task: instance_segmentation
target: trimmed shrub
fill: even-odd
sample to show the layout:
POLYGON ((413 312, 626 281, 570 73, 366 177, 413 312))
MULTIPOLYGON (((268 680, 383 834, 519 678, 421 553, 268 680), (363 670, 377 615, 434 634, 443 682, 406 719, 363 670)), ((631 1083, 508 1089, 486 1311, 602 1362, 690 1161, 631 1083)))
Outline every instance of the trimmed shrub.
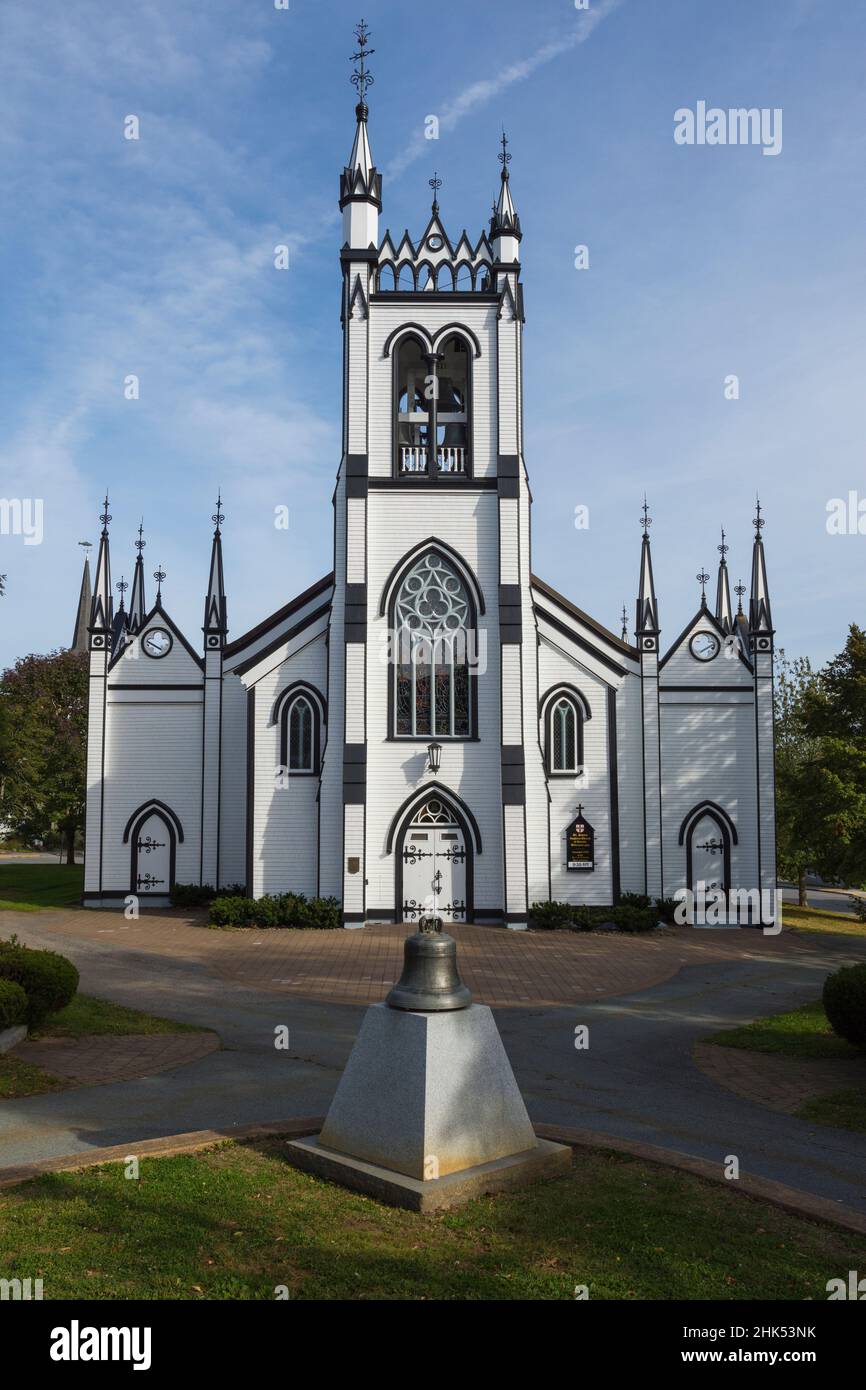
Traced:
POLYGON ((651 906, 652 899, 647 895, 630 892, 622 892, 619 897, 619 906, 645 909, 651 906))
POLYGON ((866 924, 866 897, 861 897, 852 895, 850 899, 854 915, 858 918, 860 922, 866 924))
POLYGON ((534 902, 530 908, 530 923, 533 928, 541 930, 552 930, 564 927, 571 927, 580 909, 573 905, 552 900, 534 902))
POLYGON ((0 978, 0 1031, 11 1028, 24 1022, 26 1018, 28 1005, 27 997, 23 988, 13 980, 0 978))
POLYGON ((13 981, 22 987, 27 997, 27 1010, 26 1021, 30 1029, 39 1027, 49 1015, 58 1011, 70 1003, 78 988, 79 972, 72 962, 54 951, 30 949, 14 939, 9 942, 0 942, 0 978, 13 981))
POLYGON ((834 1031, 856 1047, 866 1050, 866 962, 841 968, 829 975, 824 982, 822 1000, 827 1017, 834 1031))
MULTIPOLYGON (((171 890, 171 905, 190 908, 208 905, 214 898, 218 896, 217 891, 212 885, 187 884, 175 883, 171 890)), ((225 886, 219 890, 219 896, 243 896, 245 892, 245 886, 241 884, 232 884, 225 886)))
POLYGON ((658 918, 656 911, 649 907, 638 907, 628 904, 620 904, 611 911, 610 918, 620 931, 635 933, 652 931, 657 926, 658 918))
POLYGON ((299 929, 332 929, 342 927, 341 907, 335 898, 318 898, 308 899, 303 895, 286 893, 278 895, 268 895, 255 899, 237 895, 215 897, 209 905, 209 923, 214 926, 250 926, 262 928, 285 927, 299 929))
POLYGON ((659 898, 655 900, 655 907, 658 917, 666 923, 672 924, 676 923, 675 913, 677 908, 681 906, 681 900, 672 897, 670 898, 659 898))

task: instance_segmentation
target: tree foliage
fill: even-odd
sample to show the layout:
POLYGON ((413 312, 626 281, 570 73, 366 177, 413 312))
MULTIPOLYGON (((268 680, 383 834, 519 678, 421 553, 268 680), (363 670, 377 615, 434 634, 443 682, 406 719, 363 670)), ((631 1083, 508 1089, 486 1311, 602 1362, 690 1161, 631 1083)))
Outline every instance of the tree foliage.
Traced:
POLYGON ((29 655, 4 672, 0 684, 0 821, 22 836, 41 838, 59 830, 67 848, 67 862, 73 862, 75 834, 83 829, 86 791, 86 745, 88 666, 87 655, 66 650, 43 656, 29 655))

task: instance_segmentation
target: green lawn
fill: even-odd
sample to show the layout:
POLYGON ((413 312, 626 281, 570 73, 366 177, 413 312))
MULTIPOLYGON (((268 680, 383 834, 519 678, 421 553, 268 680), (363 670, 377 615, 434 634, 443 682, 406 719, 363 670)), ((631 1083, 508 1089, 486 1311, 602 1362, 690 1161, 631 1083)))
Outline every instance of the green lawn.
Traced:
POLYGON ((832 1031, 820 1000, 790 1011, 755 1020, 751 1023, 717 1033, 703 1040, 712 1044, 764 1053, 779 1054, 797 1058, 825 1059, 829 1058, 846 1059, 862 1055, 857 1049, 832 1031))
POLYGON ((829 1125, 866 1134, 866 1092, 862 1087, 836 1092, 810 1101, 797 1112, 799 1117, 820 1124, 829 1125))
POLYGON ((79 907, 83 886, 83 865, 70 866, 59 864, 32 864, 16 861, 0 864, 0 909, 14 909, 20 911, 34 911, 48 907, 79 907))
POLYGON ((866 937, 866 923, 861 922, 858 918, 848 913, 827 911, 811 908, 802 908, 785 902, 782 909, 783 929, 793 928, 798 930, 822 933, 842 934, 851 936, 866 937))
POLYGON ((514 1193, 479 1199, 458 1212, 429 1217, 393 1209, 296 1171, 285 1162, 283 1141, 270 1140, 252 1145, 225 1144, 200 1155, 142 1160, 140 1180, 126 1179, 122 1164, 47 1176, 0 1193, 0 1265, 5 1277, 42 1277, 46 1299, 272 1299, 281 1284, 293 1299, 573 1299, 576 1285, 586 1284, 593 1299, 824 1299, 828 1277, 866 1266, 866 1239, 806 1221, 697 1178, 609 1153, 579 1152, 571 1176, 514 1193))
MULTIPOLYGON (((158 1034, 203 1031, 193 1025, 168 1020, 79 993, 68 1006, 50 1017, 41 1028, 30 1035, 34 1039, 49 1037, 75 1038, 98 1035, 158 1034)), ((2 1054, 0 1058, 0 1099, 18 1098, 66 1088, 70 1083, 10 1054, 2 1054)))

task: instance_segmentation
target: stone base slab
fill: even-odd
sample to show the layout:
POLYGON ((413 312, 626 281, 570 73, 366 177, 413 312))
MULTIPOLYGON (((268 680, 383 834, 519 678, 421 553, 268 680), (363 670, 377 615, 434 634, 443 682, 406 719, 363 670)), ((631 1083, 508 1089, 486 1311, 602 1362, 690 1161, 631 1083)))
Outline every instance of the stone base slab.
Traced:
POLYGON ((287 1157, 293 1165, 303 1170, 374 1198, 386 1204, 424 1213, 429 1213, 458 1207, 479 1196, 528 1185, 534 1182, 564 1175, 571 1168, 572 1152, 568 1146, 542 1139, 538 1139, 534 1148, 432 1179, 419 1180, 347 1155, 321 1145, 317 1136, 288 1142, 287 1157))

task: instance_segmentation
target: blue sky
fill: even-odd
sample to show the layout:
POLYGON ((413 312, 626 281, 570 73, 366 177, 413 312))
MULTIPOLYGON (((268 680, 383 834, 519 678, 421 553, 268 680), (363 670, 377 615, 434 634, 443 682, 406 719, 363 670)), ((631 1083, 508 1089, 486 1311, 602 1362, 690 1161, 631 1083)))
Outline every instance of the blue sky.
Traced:
POLYGON ((481 232, 498 185, 497 142, 503 122, 509 132, 526 295, 526 455, 533 492, 534 566, 540 576, 615 629, 624 600, 633 616, 643 490, 649 494, 663 644, 673 639, 697 607, 701 566, 715 573, 720 524, 729 532, 731 577, 747 580, 755 490, 760 489, 777 639, 788 650, 823 662, 841 646, 850 621, 866 622, 866 535, 828 535, 827 501, 865 490, 864 173, 866 7, 848 0, 740 0, 591 0, 585 13, 568 0, 440 1, 433 13, 392 0, 291 0, 286 12, 268 0, 4 1, 0 18, 0 358, 0 496, 44 498, 43 544, 0 534, 0 570, 9 576, 0 608, 0 664, 70 641, 84 539, 96 540, 104 487, 111 491, 113 578, 131 574, 136 528, 144 515, 147 572, 164 565, 166 607, 198 645, 216 487, 223 488, 229 622, 235 637, 331 568, 331 495, 339 457, 340 362, 337 180, 353 137, 352 29, 362 11, 372 31, 371 145, 386 176, 382 228, 420 232, 430 211, 427 181, 438 168, 442 217, 451 231, 481 232), (755 146, 677 146, 673 112, 697 104, 783 109, 783 152, 768 158, 755 146), (273 269, 273 246, 291 246, 291 270, 273 269), (440 141, 422 139, 427 115, 440 116, 440 141), (140 400, 124 400, 124 377, 139 375, 140 400), (140 140, 122 138, 126 115, 140 117, 140 140), (290 530, 274 529, 273 508, 289 505, 290 530), (574 269, 575 245, 589 245, 590 269, 574 269), (724 378, 739 376, 740 400, 725 399, 724 378), (576 505, 589 507, 589 529, 574 529, 576 505))

